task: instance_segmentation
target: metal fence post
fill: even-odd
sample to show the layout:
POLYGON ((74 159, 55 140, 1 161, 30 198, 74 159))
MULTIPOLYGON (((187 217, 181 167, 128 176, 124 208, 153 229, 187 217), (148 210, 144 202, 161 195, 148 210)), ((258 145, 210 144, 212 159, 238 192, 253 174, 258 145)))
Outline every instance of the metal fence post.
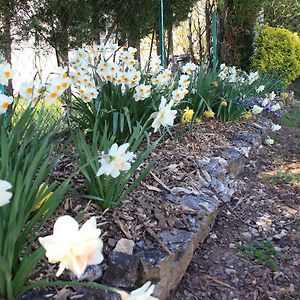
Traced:
MULTIPOLYGON (((0 94, 4 94, 4 86, 0 84, 0 94)), ((0 65, 2 62, 2 56, 0 52, 0 65)))
POLYGON ((160 45, 161 63, 162 66, 165 66, 165 49, 164 32, 164 4, 163 0, 160 0, 159 18, 159 29, 160 45))

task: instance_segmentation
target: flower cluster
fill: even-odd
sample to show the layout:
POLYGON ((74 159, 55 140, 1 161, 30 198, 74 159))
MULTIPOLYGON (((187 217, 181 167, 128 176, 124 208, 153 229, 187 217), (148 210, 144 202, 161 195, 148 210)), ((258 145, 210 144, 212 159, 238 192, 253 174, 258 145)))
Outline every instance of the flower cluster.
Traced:
POLYGON ((98 94, 93 77, 92 69, 89 64, 89 54, 85 50, 80 48, 72 53, 72 56, 70 60, 70 77, 74 86, 75 86, 82 100, 87 103, 97 98, 98 94))
MULTIPOLYGON (((260 78, 260 76, 258 72, 251 72, 248 74, 239 69, 238 70, 235 66, 229 67, 224 64, 220 64, 220 71, 218 75, 219 78, 223 81, 227 81, 228 83, 243 84, 251 85, 255 82, 260 78)), ((261 85, 260 89, 265 89, 261 85)))
POLYGON ((251 98, 246 100, 249 106, 252 106, 252 113, 255 115, 261 114, 263 112, 269 112, 274 113, 275 117, 280 117, 282 114, 281 106, 277 100, 276 102, 276 93, 273 91, 269 94, 265 96, 267 97, 263 98, 251 98))

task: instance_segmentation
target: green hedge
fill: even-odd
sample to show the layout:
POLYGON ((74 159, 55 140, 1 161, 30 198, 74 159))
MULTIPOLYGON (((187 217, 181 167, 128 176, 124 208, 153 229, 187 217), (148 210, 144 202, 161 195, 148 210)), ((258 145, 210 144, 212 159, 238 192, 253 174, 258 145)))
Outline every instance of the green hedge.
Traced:
POLYGON ((275 28, 265 25, 258 28, 258 36, 256 42, 256 49, 255 53, 251 58, 252 68, 261 72, 271 72, 277 74, 282 80, 282 84, 285 86, 291 83, 292 81, 300 76, 300 39, 297 34, 283 28, 275 28))

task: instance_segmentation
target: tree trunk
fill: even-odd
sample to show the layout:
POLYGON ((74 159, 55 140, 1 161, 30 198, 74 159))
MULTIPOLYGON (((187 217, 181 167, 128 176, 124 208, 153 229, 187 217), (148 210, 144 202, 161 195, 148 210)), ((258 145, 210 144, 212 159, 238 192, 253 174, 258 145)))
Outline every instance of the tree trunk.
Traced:
POLYGON ((189 29, 188 34, 189 48, 189 52, 190 58, 192 62, 195 62, 195 57, 193 48, 193 44, 192 27, 192 19, 193 18, 189 17, 188 22, 188 27, 189 29))
POLYGON ((174 63, 174 51, 173 36, 173 32, 172 27, 171 27, 167 29, 168 44, 167 55, 167 66, 170 63, 174 63))
MULTIPOLYGON (((11 66, 12 64, 12 47, 11 26, 12 17, 11 11, 9 6, 4 14, 3 23, 4 24, 3 29, 4 37, 3 54, 3 58, 5 62, 10 64, 11 66)), ((13 96, 13 86, 11 78, 8 82, 8 84, 5 88, 5 94, 9 96, 13 96)), ((10 110, 13 108, 11 107, 8 109, 10 110)))
POLYGON ((212 33, 211 29, 212 17, 212 8, 209 0, 206 0, 205 6, 205 10, 206 28, 206 46, 208 62, 212 60, 212 33))

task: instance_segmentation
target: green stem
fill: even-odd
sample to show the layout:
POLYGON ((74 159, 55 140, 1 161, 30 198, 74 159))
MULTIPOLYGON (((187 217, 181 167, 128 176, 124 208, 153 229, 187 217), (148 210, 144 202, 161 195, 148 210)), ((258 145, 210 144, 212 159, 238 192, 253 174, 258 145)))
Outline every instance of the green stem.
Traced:
POLYGON ((44 280, 45 281, 40 281, 24 287, 20 290, 21 295, 22 294, 27 291, 32 289, 41 287, 60 286, 71 286, 69 287, 75 286, 97 288, 103 289, 114 293, 119 293, 119 290, 115 288, 101 284, 100 284, 93 282, 86 282, 66 281, 57 281, 51 282, 44 280))

